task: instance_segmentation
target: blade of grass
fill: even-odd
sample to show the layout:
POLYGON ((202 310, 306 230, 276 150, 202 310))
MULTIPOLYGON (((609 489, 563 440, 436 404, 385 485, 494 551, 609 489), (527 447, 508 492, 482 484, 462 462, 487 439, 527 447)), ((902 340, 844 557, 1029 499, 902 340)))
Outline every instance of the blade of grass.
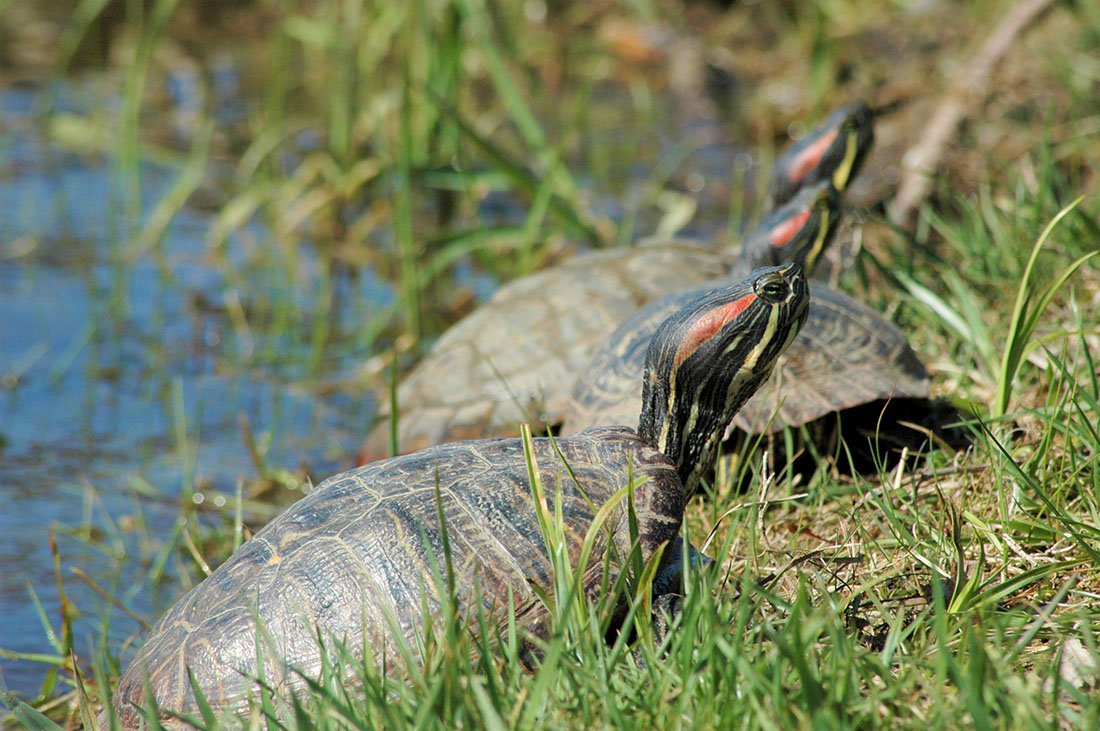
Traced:
POLYGON ((411 172, 413 148, 414 143, 411 128, 413 112, 410 86, 412 70, 410 60, 406 59, 405 73, 407 82, 403 87, 400 111, 400 128, 395 170, 396 180, 396 189, 394 193, 394 234, 398 253, 400 286, 399 290, 406 327, 406 331, 419 338, 421 334, 419 291, 417 285, 418 248, 413 238, 411 172))
POLYGON ((1059 273, 1051 284, 1037 293, 1032 284, 1032 276, 1039 253, 1057 225, 1064 218, 1084 199, 1082 195, 1063 208, 1046 226, 1033 247, 1018 289, 1008 329, 1008 336, 1004 346, 992 414, 994 418, 1006 415, 1015 379, 1021 364, 1026 355, 1028 344, 1041 316, 1052 299, 1065 283, 1084 263, 1098 252, 1091 252, 1082 256, 1059 273))
POLYGON ((0 686, 0 702, 11 710, 16 719, 29 731, 62 731, 62 727, 60 727, 34 708, 21 700, 4 688, 0 686))
MULTIPOLYGON (((448 113, 463 136, 467 138, 489 158, 489 162, 493 164, 526 194, 532 198, 536 196, 541 185, 540 177, 530 171, 500 147, 481 134, 455 110, 443 104, 442 110, 448 113)), ((574 234, 589 242, 600 243, 610 241, 612 237, 604 234, 599 226, 591 222, 574 206, 557 194, 550 201, 550 208, 574 234)), ((436 104, 442 104, 438 99, 436 104)))

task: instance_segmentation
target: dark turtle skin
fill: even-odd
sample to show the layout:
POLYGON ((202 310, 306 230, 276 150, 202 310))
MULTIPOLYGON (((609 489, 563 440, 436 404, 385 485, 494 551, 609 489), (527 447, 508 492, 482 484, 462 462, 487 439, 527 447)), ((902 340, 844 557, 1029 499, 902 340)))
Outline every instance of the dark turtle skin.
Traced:
MULTIPOLYGON (((443 557, 442 512, 449 542, 459 612, 468 617, 478 599, 471 587, 480 586, 482 606, 493 623, 502 620, 510 599, 518 609, 518 625, 526 634, 544 635, 548 614, 531 589, 531 581, 549 589, 552 575, 528 478, 522 439, 494 439, 447 444, 368 465, 326 480, 314 492, 279 515, 166 613, 121 679, 113 700, 124 727, 138 727, 146 677, 164 717, 197 710, 187 670, 214 708, 237 710, 257 673, 257 643, 263 653, 265 682, 284 693, 302 688, 303 682, 290 668, 316 678, 323 662, 316 637, 344 641, 352 652, 365 646, 375 659, 391 653, 394 629, 414 648, 417 634, 440 608, 441 592, 430 563, 443 557)), ((632 546, 623 493, 632 486, 643 562, 660 553, 658 594, 677 588, 682 551, 665 550, 680 534, 684 505, 715 458, 726 424, 767 377, 805 319, 810 295, 801 268, 795 264, 755 272, 750 278, 688 303, 663 323, 649 344, 639 427, 595 428, 552 443, 548 438, 533 440, 538 470, 551 502, 560 483, 570 559, 575 563, 597 509, 620 494, 589 566, 574 566, 591 597, 599 594, 605 559, 614 544, 621 558, 632 546)), ((622 621, 623 603, 610 621, 622 621)), ((611 582, 620 571, 612 560, 611 582)))
MULTIPOLYGON (((715 253, 685 241, 647 241, 633 247, 585 254, 502 286, 488 302, 446 331, 398 386, 397 454, 452 440, 516 435, 522 422, 554 432, 562 421, 576 377, 605 338, 630 315, 654 299, 723 276, 739 278, 756 268, 801 260, 811 272, 816 253, 799 256, 776 244, 797 235, 797 220, 809 225, 796 201, 804 190, 826 191, 828 181, 840 192, 857 172, 873 142, 873 119, 865 104, 855 104, 838 111, 775 162, 768 210, 775 209, 745 237, 739 258, 728 252, 715 253)), ((361 464, 392 455, 389 399, 382 400, 376 424, 359 454, 361 464)), ((802 241, 814 240, 810 230, 802 241)))

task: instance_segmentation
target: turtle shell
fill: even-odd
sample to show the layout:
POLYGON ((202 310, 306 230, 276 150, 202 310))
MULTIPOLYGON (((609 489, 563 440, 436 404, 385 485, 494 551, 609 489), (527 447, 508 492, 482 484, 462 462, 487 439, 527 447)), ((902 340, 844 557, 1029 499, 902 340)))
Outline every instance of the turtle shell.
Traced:
MULTIPOLYGON (((818 284, 810 284, 811 302, 807 323, 780 360, 774 375, 738 413, 731 426, 753 434, 806 424, 830 414, 881 399, 929 397, 929 380, 926 370, 900 330, 876 311, 844 294, 818 284)), ((591 424, 637 424, 645 350, 655 330, 669 314, 710 287, 723 284, 717 280, 706 286, 658 299, 625 321, 609 338, 578 377, 561 432, 571 434, 591 424)))
MULTIPOLYGON (((551 587, 551 566, 536 515, 520 439, 501 439, 447 444, 407 456, 384 460, 331 478, 273 520, 163 616, 117 686, 115 706, 125 727, 137 726, 140 717, 132 704, 143 705, 146 673, 161 710, 195 713, 196 705, 186 668, 213 707, 239 707, 258 673, 257 650, 264 658, 263 678, 279 692, 302 687, 301 675, 319 677, 323 654, 316 639, 345 641, 352 651, 367 644, 375 658, 393 652, 394 627, 412 648, 425 626, 424 606, 433 614, 440 608, 440 583, 429 567, 443 564, 444 546, 439 515, 444 517, 461 616, 468 616, 476 585, 487 616, 496 621, 512 599, 522 626, 538 635, 543 611, 529 583, 551 587)), ((547 439, 533 440, 542 483, 552 501, 560 483, 570 562, 575 566, 595 508, 604 504, 635 475, 635 506, 644 560, 678 536, 684 508, 684 493, 676 468, 660 453, 642 443, 631 428, 593 429, 553 444, 547 439)), ((628 556, 630 541, 625 502, 611 514, 591 557, 601 571, 610 540, 628 556)))
MULTIPOLYGON (((520 423, 558 423, 563 416, 576 376, 592 356, 593 348, 634 312, 655 298, 724 274, 730 268, 731 259, 683 241, 661 241, 634 247, 595 252, 572 258, 557 266, 514 281, 499 289, 489 301, 445 332, 427 355, 399 384, 396 398, 402 409, 398 426, 398 453, 406 453, 443 442, 475 438, 515 435, 520 423)), ((389 402, 382 405, 378 425, 367 439, 361 458, 365 463, 390 455, 389 402)))

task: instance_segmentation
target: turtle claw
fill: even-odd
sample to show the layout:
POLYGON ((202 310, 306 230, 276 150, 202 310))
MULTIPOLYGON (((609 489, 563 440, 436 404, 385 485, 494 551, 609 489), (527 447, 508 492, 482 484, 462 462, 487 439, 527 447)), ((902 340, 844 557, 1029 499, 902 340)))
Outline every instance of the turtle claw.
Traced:
MULTIPOLYGON (((683 594, 685 544, 682 537, 678 536, 666 549, 667 558, 664 567, 659 571, 652 584, 653 592, 651 618, 654 646, 660 649, 673 631, 682 610, 685 598, 683 594)), ((694 567, 707 566, 715 562, 688 542, 686 546, 686 554, 689 565, 694 567)), ((645 656, 640 647, 636 647, 632 653, 637 664, 642 667, 646 666, 645 656)))
POLYGON ((679 594, 664 594, 654 598, 651 618, 654 636, 654 643, 658 648, 662 646, 672 631, 683 609, 684 597, 679 594))
MULTIPOLYGON (((682 611, 684 597, 678 593, 665 593, 653 597, 651 617, 651 624, 653 636, 653 645, 656 655, 662 656, 666 654, 665 641, 673 631, 675 625, 682 611)), ((651 655, 644 648, 642 643, 636 643, 631 653, 636 665, 641 668, 648 667, 647 655, 651 655)))

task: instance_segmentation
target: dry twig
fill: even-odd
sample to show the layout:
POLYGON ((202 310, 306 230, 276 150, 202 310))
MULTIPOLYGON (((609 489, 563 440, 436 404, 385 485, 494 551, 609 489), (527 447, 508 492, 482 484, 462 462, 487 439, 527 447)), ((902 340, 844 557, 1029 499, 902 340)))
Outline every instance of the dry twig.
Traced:
POLYGON ((976 109, 986 98, 993 67, 1009 50, 1019 34, 1053 4, 1053 0, 1020 0, 994 29, 974 56, 952 81, 929 119, 925 132, 916 144, 905 153, 903 160, 903 169, 891 213, 892 220, 903 228, 913 228, 918 209, 931 193, 934 171, 940 164, 962 120, 976 109))

